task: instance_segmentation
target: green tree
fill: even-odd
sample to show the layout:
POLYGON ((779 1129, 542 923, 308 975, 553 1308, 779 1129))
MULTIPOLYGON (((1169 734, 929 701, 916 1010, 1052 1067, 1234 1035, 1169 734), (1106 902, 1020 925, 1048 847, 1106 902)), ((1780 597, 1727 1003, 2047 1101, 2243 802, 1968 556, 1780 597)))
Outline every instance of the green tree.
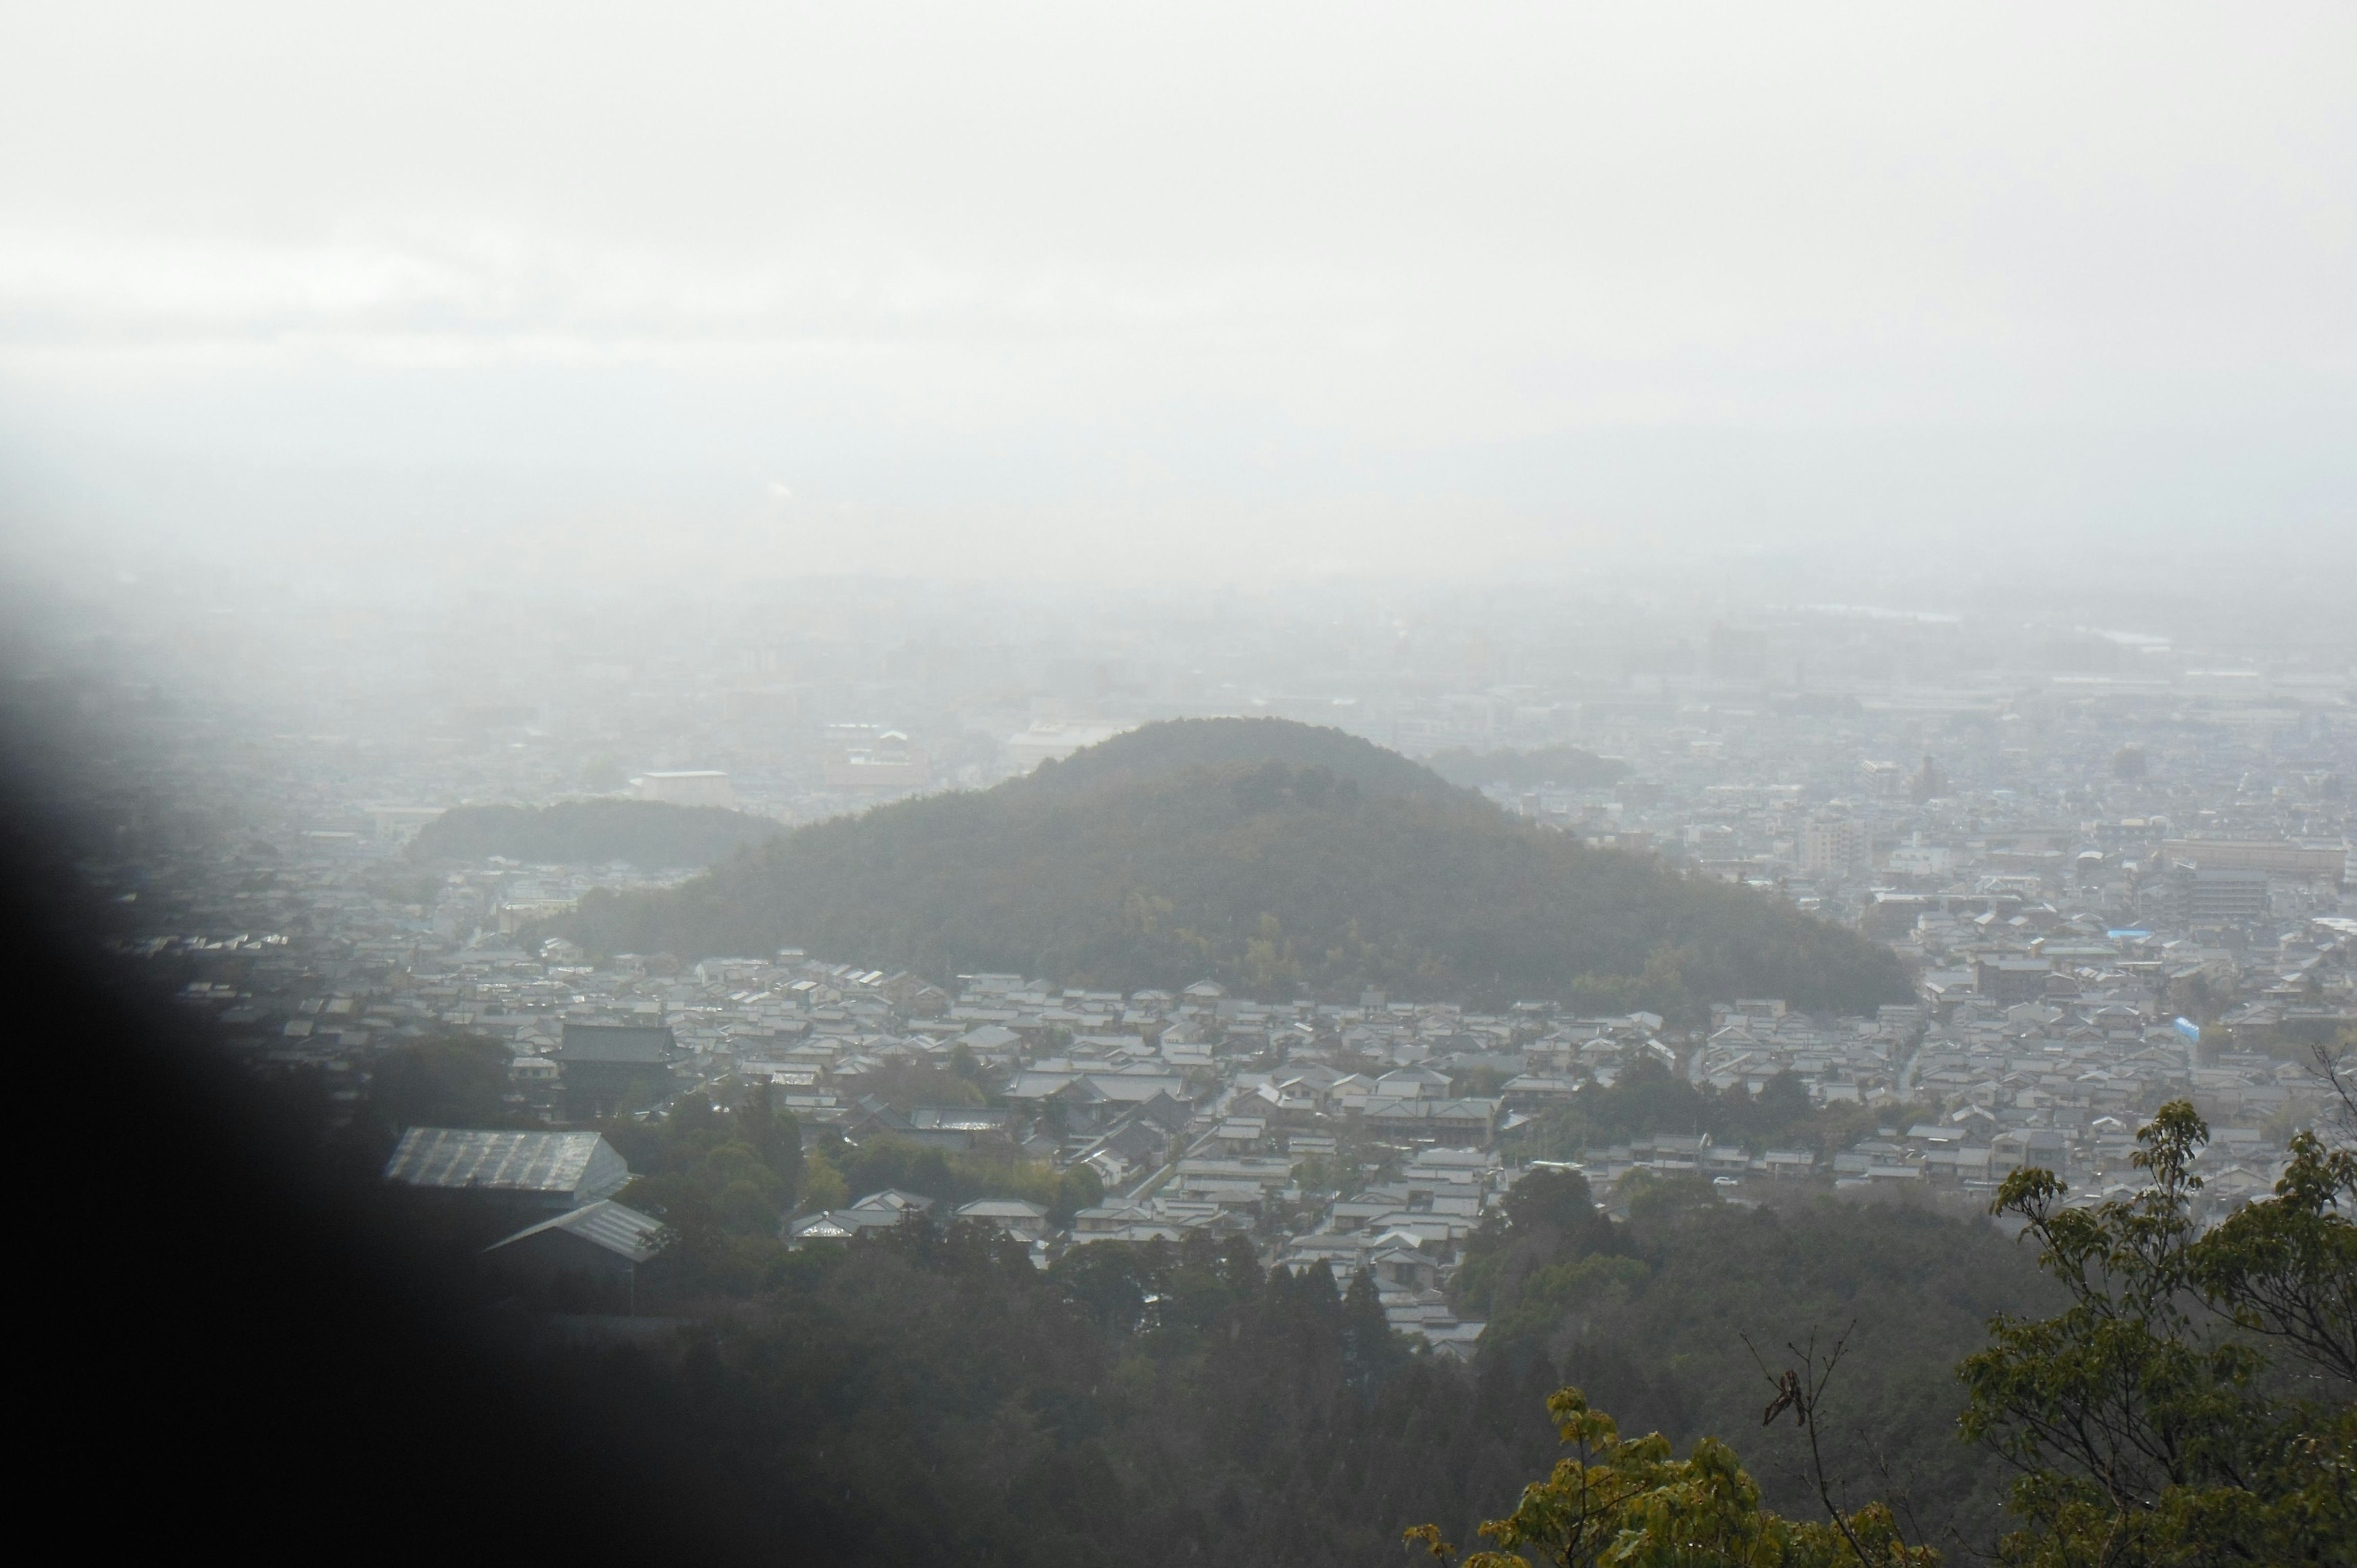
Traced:
POLYGON ((1099 1241, 1071 1248, 1054 1263, 1049 1275, 1071 1302, 1083 1310, 1101 1329, 1125 1335, 1136 1328, 1144 1316, 1146 1294, 1153 1284, 1152 1270, 1135 1247, 1122 1241, 1099 1241))
POLYGON ((1079 1210, 1099 1207, 1103 1197, 1103 1183, 1095 1171, 1085 1164, 1071 1165, 1060 1175, 1056 1182, 1054 1201, 1049 1206, 1049 1221, 1059 1228, 1070 1228, 1079 1210))
POLYGON ((844 1173, 823 1150, 812 1153, 806 1161, 802 1184, 802 1207, 814 1211, 828 1210, 841 1208, 849 1202, 851 1196, 844 1173))
POLYGON ((767 1085, 753 1084, 739 1095, 734 1115, 738 1136, 758 1152, 766 1166, 785 1184, 788 1204, 799 1193, 804 1165, 800 1122, 791 1111, 772 1110, 767 1085))
POLYGON ((606 1122, 599 1128, 639 1174, 621 1200, 656 1215, 680 1236, 705 1231, 740 1238, 774 1238, 782 1217, 792 1210, 804 1179, 799 1125, 790 1112, 772 1112, 764 1084, 739 1089, 725 1108, 701 1089, 676 1096, 664 1118, 648 1123, 627 1118, 606 1122))
POLYGON ((1407 1351, 1392 1328, 1381 1303, 1377 1283, 1371 1271, 1361 1269, 1342 1300, 1343 1361, 1352 1381, 1364 1388, 1396 1370, 1407 1359, 1407 1351))
POLYGON ((1615 1190, 1625 1203, 1632 1221, 1657 1226, 1673 1220, 1694 1208, 1715 1207, 1720 1200, 1709 1178, 1694 1173, 1664 1175, 1639 1166, 1623 1176, 1615 1190))
POLYGON ((392 1132, 417 1125, 485 1128, 506 1126, 516 1119, 503 1098, 509 1090, 509 1051, 499 1043, 472 1036, 450 1035, 427 1037, 386 1052, 372 1073, 371 1101, 373 1112, 392 1132))
POLYGON ((954 1075, 974 1088, 986 1101, 988 1091, 988 1080, 981 1060, 969 1046, 961 1040, 953 1045, 949 1056, 949 1069, 954 1075))
POLYGON ((1771 1077, 1762 1087, 1751 1108, 1751 1125, 1763 1138, 1772 1138, 1792 1125, 1808 1121, 1813 1110, 1806 1085, 1798 1074, 1787 1069, 1771 1077))
POLYGON ((1501 1206, 1510 1230, 1518 1232, 1545 1230, 1563 1238, 1582 1237, 1608 1228, 1597 1209, 1589 1185, 1581 1174, 1561 1168, 1543 1167, 1531 1171, 1506 1192, 1501 1206))
POLYGON ((2040 1244, 2040 1264, 2067 1289, 2072 1305, 2058 1316, 2034 1321, 2001 1316, 1991 1325, 1992 1343, 1959 1369, 1971 1396, 1964 1430, 1995 1444, 2023 1469, 2011 1502, 2024 1527, 2005 1540, 2005 1560, 2025 1565, 2357 1562, 2357 1155, 2328 1150, 2311 1133, 2298 1136, 2274 1197, 2250 1205, 2205 1233, 2195 1210, 2201 1182, 2192 1164, 2209 1132, 2190 1103, 2175 1101, 2141 1131, 2136 1161, 2151 1181, 2140 1195, 2082 1208, 2064 1202, 2065 1186, 2050 1171, 2025 1168, 2006 1179, 1995 1208, 2019 1216, 2040 1244))
MULTIPOLYGON (((1764 1508, 1760 1488, 1724 1442, 1705 1436, 1683 1460, 1661 1434, 1624 1440, 1611 1417, 1591 1407, 1580 1390, 1566 1387, 1547 1401, 1562 1444, 1572 1450, 1545 1478, 1527 1486, 1514 1512, 1479 1528, 1498 1548, 1467 1557, 1461 1568, 1528 1568, 1533 1560, 1564 1568, 1684 1568, 1689 1564, 1730 1568, 1831 1568, 1841 1564, 1896 1568, 1928 1568, 1940 1561, 1936 1551, 1904 1543, 1889 1507, 1876 1502, 1847 1517, 1835 1511, 1827 1523, 1785 1520, 1764 1508)), ((1435 1526, 1422 1525, 1405 1532, 1445 1563, 1456 1555, 1435 1526)))

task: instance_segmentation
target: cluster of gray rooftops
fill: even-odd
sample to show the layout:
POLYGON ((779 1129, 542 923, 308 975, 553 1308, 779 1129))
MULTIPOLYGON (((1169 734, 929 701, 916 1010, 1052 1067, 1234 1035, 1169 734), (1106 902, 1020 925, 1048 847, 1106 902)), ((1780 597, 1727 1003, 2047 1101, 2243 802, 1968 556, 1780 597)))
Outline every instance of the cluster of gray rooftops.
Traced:
MULTIPOLYGON (((476 1194, 522 1217, 545 1214, 485 1250, 494 1254, 507 1249, 550 1254, 552 1267, 567 1261, 579 1270, 624 1273, 651 1259, 659 1248, 662 1222, 611 1199, 632 1177, 625 1161, 598 1133, 585 1131, 498 1131, 417 1127, 405 1130, 383 1171, 387 1180, 416 1190, 476 1194)), ((793 1223, 790 1238, 796 1242, 840 1239, 892 1228, 935 1207, 931 1197, 888 1189, 861 1198, 845 1208, 806 1216, 793 1223)), ((1048 1231, 1048 1209, 1023 1199, 985 1198, 957 1208, 955 1217, 996 1225, 1021 1240, 1037 1240, 1048 1231)))

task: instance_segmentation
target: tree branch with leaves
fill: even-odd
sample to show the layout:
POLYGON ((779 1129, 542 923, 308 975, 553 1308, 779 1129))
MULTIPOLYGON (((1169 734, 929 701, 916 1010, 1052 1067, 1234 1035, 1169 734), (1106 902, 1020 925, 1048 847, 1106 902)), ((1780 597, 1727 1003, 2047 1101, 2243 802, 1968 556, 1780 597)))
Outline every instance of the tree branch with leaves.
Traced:
POLYGON ((2357 1159, 2301 1133, 2274 1194, 2205 1230, 2196 1212, 2201 1180, 2193 1168, 2210 1131, 2189 1102, 2175 1101, 2141 1131, 2135 1162, 2150 1178, 2143 1192, 2086 1208, 2072 1204, 2054 1173, 2028 1167, 2007 1177, 1994 1208, 2018 1217, 2072 1300, 2062 1315, 2037 1322, 2003 1316, 1991 1323, 1991 1344, 1959 1367, 1971 1401, 1962 1425, 1967 1436, 1990 1443, 2022 1469, 2012 1501, 2026 1528, 2006 1539, 2006 1559, 2025 1564, 2357 1562, 2357 1159))
MULTIPOLYGON (((1742 1568, 1932 1568, 1940 1561, 1936 1551, 1906 1545, 1888 1508, 1878 1503, 1826 1523, 1785 1520, 1762 1507, 1760 1489, 1727 1444, 1706 1436, 1681 1460, 1660 1433, 1626 1440, 1610 1416, 1592 1407, 1578 1389, 1566 1388, 1550 1398, 1547 1406, 1568 1453, 1546 1478, 1526 1487, 1513 1513, 1479 1527, 1496 1547, 1464 1557, 1460 1568, 1530 1568, 1534 1562, 1561 1568, 1663 1568, 1697 1563, 1742 1568)), ((1458 1556, 1435 1525, 1407 1530, 1404 1537, 1446 1564, 1458 1556)))

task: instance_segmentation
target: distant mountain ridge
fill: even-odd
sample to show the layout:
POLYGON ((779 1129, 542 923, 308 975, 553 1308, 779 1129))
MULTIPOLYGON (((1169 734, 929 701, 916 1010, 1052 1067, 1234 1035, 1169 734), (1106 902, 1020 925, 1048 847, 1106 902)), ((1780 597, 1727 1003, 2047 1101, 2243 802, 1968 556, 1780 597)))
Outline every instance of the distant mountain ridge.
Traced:
POLYGON ((802 948, 819 955, 907 967, 939 978, 983 971, 1021 972, 1064 983, 1127 990, 1179 986, 1206 975, 1254 994, 1355 995, 1361 987, 1432 999, 1560 998, 1613 1012, 1641 1005, 1693 1017, 1708 1000, 1772 993, 1801 1006, 1862 1010, 1910 994, 1905 969, 1889 950, 1751 889, 1682 877, 1644 858, 1598 849, 1512 816, 1405 757, 1340 732, 1273 719, 1181 721, 1146 726, 986 791, 919 798, 795 830, 663 893, 594 893, 551 929, 599 953, 666 951, 683 958, 802 948))
POLYGON ((707 867, 748 844, 784 833, 786 828, 777 821, 718 807, 694 807, 644 800, 601 799, 560 802, 548 806, 471 805, 454 808, 423 828, 409 847, 412 859, 473 862, 495 855, 533 864, 595 865, 621 862, 647 870, 707 867))

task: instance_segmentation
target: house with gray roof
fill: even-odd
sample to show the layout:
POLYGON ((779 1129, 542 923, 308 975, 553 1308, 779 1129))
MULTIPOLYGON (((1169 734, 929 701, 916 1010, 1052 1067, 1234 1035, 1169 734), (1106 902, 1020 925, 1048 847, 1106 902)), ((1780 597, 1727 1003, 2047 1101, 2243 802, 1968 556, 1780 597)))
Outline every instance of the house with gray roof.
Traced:
POLYGON ((1048 1230, 1048 1210, 1042 1206, 1028 1200, 1005 1198, 982 1198, 962 1205, 956 1211, 957 1218, 995 1225, 1017 1240, 1028 1242, 1044 1237, 1048 1230))
POLYGON ((601 1199, 532 1225, 491 1244, 481 1255, 485 1269, 523 1294, 557 1310, 635 1310, 636 1271, 661 1251, 662 1221, 609 1199, 601 1199))
POLYGON ((568 1114, 576 1122, 616 1113, 634 1099, 645 1103, 660 1097, 669 1083, 670 1065, 681 1053, 673 1029, 663 1026, 593 1025, 567 1021, 556 1057, 561 1066, 568 1114))

